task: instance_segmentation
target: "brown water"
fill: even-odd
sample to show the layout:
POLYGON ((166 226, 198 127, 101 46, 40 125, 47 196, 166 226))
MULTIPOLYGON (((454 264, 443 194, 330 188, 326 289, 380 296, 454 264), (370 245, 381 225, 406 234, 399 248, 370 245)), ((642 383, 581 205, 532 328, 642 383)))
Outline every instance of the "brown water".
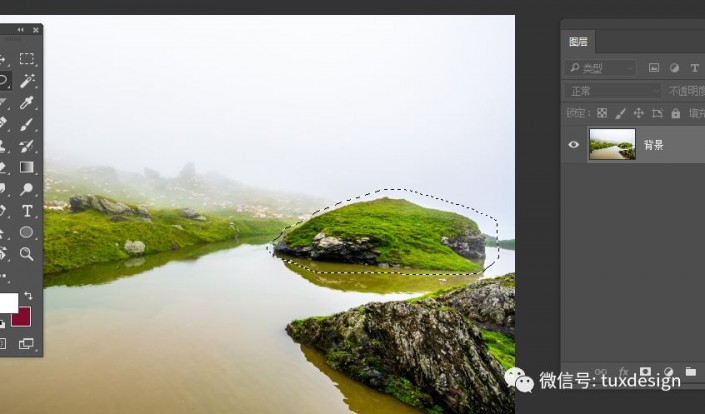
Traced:
POLYGON ((270 257, 261 245, 224 245, 228 249, 200 256, 183 252, 174 254, 171 262, 167 254, 136 261, 95 266, 50 278, 52 287, 45 289, 45 357, 36 359, 0 359, 0 409, 5 413, 191 413, 200 412, 255 413, 412 413, 416 411, 392 398, 356 383, 326 366, 322 356, 293 342, 284 331, 286 324, 293 319, 334 313, 369 302, 405 299, 434 288, 441 282, 421 279, 393 290, 383 278, 378 281, 380 293, 375 293, 375 279, 366 280, 366 291, 356 291, 340 284, 334 288, 313 282, 289 270, 280 260, 270 257))
POLYGON ((611 159, 622 160, 627 159, 618 152, 624 150, 616 146, 606 148, 594 150, 590 153, 590 160, 606 160, 611 159))

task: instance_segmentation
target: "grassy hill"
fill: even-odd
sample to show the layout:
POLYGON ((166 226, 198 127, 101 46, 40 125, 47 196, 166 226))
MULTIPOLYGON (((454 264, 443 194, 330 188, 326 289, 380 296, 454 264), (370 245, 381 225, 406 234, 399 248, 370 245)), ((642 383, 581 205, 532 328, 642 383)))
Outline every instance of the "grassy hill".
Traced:
POLYGON ((468 230, 479 235, 479 230, 476 223, 464 216, 455 213, 425 208, 404 200, 384 198, 376 200, 352 204, 329 212, 314 218, 293 230, 283 238, 290 247, 303 247, 311 245, 315 236, 321 232, 339 239, 351 241, 367 237, 380 253, 377 259, 377 263, 394 263, 421 269, 436 269, 462 271, 477 271, 482 269, 481 265, 458 255, 449 247, 441 243, 441 236, 454 237, 459 236, 468 230))
POLYGON ((44 230, 44 273, 51 273, 79 268, 88 264, 101 263, 131 257, 124 251, 124 245, 127 240, 139 240, 145 243, 145 254, 168 251, 177 248, 253 236, 275 236, 287 223, 279 220, 239 217, 231 219, 206 215, 207 221, 196 221, 182 217, 179 210, 150 210, 152 223, 148 222, 134 216, 121 216, 122 221, 113 221, 111 215, 92 210, 74 213, 66 211, 56 211, 45 209, 44 230))

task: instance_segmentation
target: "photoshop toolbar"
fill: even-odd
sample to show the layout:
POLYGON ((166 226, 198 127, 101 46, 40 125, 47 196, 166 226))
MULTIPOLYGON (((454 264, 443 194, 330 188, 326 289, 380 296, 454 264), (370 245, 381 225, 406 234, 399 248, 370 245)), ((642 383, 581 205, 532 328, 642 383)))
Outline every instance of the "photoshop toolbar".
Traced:
POLYGON ((41 24, 0 24, 0 356, 43 356, 43 225, 43 112, 43 28, 41 24))

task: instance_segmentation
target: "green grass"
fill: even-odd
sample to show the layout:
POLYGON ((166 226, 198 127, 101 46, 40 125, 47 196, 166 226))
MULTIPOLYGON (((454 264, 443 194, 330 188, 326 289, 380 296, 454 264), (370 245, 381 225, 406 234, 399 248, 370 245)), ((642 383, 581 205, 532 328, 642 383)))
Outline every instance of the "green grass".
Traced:
POLYGON ((434 411, 438 409, 432 404, 434 403, 432 397, 425 393, 418 387, 406 378, 400 377, 393 377, 388 383, 385 389, 385 393, 391 395, 405 403, 418 408, 424 408, 433 407, 434 411))
POLYGON ((404 301, 408 303, 413 303, 421 301, 427 299, 435 299, 447 293, 465 286, 467 285, 463 284, 459 285, 436 289, 436 290, 417 297, 409 298, 404 301))
POLYGON ((497 332, 485 330, 481 330, 482 337, 487 346, 489 351, 500 363, 505 369, 508 369, 515 366, 515 340, 497 332))
POLYGON ((76 213, 45 210, 44 231, 44 273, 51 273, 75 269, 89 264, 102 263, 131 257, 124 251, 124 245, 127 240, 139 240, 145 243, 145 254, 169 251, 175 246, 183 247, 229 240, 239 237, 266 235, 273 237, 286 223, 275 220, 266 221, 255 219, 236 221, 207 215, 206 223, 183 218, 179 209, 172 210, 151 210, 152 224, 135 217, 125 216, 126 221, 111 222, 111 216, 92 210, 76 213), (180 230, 175 225, 182 226, 180 230))
POLYGON ((419 269, 453 270, 460 271, 481 271, 481 265, 456 254, 453 250, 441 243, 441 236, 453 237, 462 234, 465 229, 470 229, 479 235, 479 230, 475 222, 459 214, 421 207, 405 200, 383 199, 357 203, 334 210, 312 219, 288 233, 284 238, 291 247, 302 247, 311 245, 315 236, 320 232, 345 240, 356 240, 367 236, 380 252, 377 263, 394 263, 419 269))
POLYGON ((590 152, 591 152, 595 150, 607 148, 615 146, 617 146, 617 144, 612 142, 601 141, 597 140, 593 140, 591 139, 589 145, 590 143, 590 152))

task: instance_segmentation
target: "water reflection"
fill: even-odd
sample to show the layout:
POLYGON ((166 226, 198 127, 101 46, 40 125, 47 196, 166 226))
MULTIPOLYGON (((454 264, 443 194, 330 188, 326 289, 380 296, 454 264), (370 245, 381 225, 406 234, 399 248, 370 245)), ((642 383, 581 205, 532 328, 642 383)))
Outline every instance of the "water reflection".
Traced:
POLYGON ((446 272, 434 270, 404 269, 384 269, 372 266, 325 262, 285 257, 317 272, 368 272, 373 271, 381 273, 315 273, 289 263, 283 263, 287 268, 315 285, 332 289, 344 291, 379 293, 421 293, 449 287, 471 283, 483 277, 489 277, 500 276, 514 271, 514 251, 502 249, 498 253, 496 248, 488 248, 488 257, 485 261, 485 265, 492 265, 481 274, 469 275, 453 275, 457 272, 446 272), (385 273, 391 270, 402 274, 385 273), (427 272, 428 276, 414 275, 427 272))
POLYGON ((326 364, 323 354, 307 346, 301 345, 301 349, 307 361, 314 365, 318 370, 330 378, 343 395, 345 403, 352 412, 368 414, 387 414, 391 413, 400 414, 418 414, 423 412, 407 405, 400 405, 395 398, 380 392, 376 392, 368 387, 356 381, 352 381, 343 374, 337 371, 326 364))
POLYGON ((179 250, 159 253, 117 261, 89 265, 69 271, 44 275, 44 287, 63 286, 76 287, 81 286, 106 284, 122 278, 137 275, 146 271, 160 267, 172 261, 195 261, 205 255, 219 251, 233 248, 246 244, 260 244, 266 242, 268 238, 246 238, 238 240, 221 242, 186 247, 179 250))

